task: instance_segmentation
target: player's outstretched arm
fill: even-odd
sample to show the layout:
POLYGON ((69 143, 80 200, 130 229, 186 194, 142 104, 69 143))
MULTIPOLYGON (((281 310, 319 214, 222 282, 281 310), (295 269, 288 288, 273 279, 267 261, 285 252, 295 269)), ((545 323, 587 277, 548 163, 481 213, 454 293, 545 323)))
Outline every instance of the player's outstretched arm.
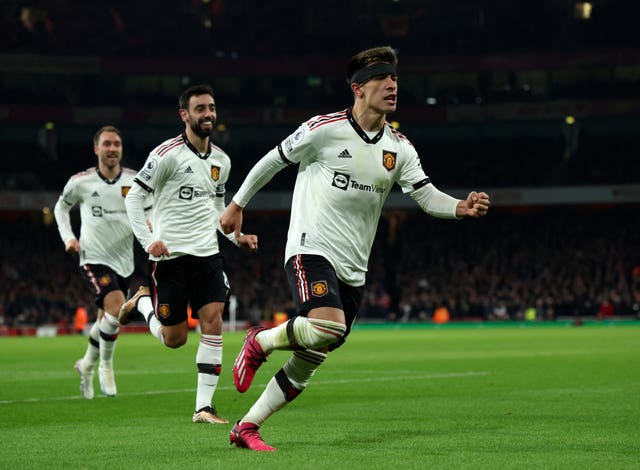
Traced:
POLYGON ((456 207, 456 216, 460 218, 465 217, 478 218, 486 215, 490 206, 490 198, 486 193, 473 191, 469 193, 469 194, 466 200, 461 200, 456 207))

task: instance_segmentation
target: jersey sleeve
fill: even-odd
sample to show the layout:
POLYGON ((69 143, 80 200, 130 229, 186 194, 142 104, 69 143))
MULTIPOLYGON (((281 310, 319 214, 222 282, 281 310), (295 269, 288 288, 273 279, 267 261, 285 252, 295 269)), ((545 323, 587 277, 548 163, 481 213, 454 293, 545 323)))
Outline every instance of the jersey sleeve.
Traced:
POLYGON ((314 156, 313 147, 313 139, 307 123, 303 123, 295 132, 286 138, 275 148, 262 157, 250 171, 239 189, 233 197, 233 201, 241 207, 245 207, 256 193, 265 185, 281 170, 286 167, 303 161, 314 156))
POLYGON ((220 225, 219 218, 225 208, 225 196, 226 192, 225 185, 230 175, 231 167, 230 159, 227 156, 227 164, 223 166, 218 183, 217 183, 214 201, 215 217, 215 223, 216 229, 230 241, 237 246, 238 244, 235 238, 235 232, 230 232, 229 234, 225 234, 220 225))
POLYGON ((397 180, 402 189, 403 193, 409 193, 411 197, 415 200, 423 211, 435 217, 442 218, 456 218, 456 208, 459 201, 451 196, 437 189, 431 182, 429 178, 424 171, 417 153, 414 147, 407 140, 404 144, 407 158, 400 169, 400 174, 397 180))
POLYGON ((215 225, 217 230, 231 242, 237 246, 239 246, 235 236, 235 232, 231 232, 227 234, 225 234, 220 225, 219 218, 225 208, 225 202, 224 193, 219 197, 217 193, 214 202, 214 208, 216 212, 215 217, 215 225))
POLYGON ((125 205, 129 221, 133 232, 143 248, 146 250, 153 241, 153 235, 147 223, 144 205, 146 197, 149 193, 140 185, 134 185, 129 191, 125 199, 125 205))
POLYGON ((299 163, 315 156, 314 147, 313 143, 315 139, 323 130, 317 129, 312 132, 307 123, 304 123, 296 129, 296 131, 283 140, 278 146, 278 150, 282 159, 289 164, 299 163))
POLYGON ((147 224, 147 214, 144 213, 150 204, 146 201, 152 202, 154 189, 162 182, 169 170, 170 160, 167 156, 162 158, 155 153, 151 153, 145 162, 143 167, 134 179, 134 184, 128 193, 125 202, 128 217, 134 234, 144 249, 146 250, 150 244, 154 241, 154 236, 147 224))
POLYGON ((76 203, 80 202, 80 198, 76 189, 76 185, 77 179, 71 178, 66 184, 62 193, 56 203, 54 209, 54 215, 58 228, 59 233, 62 240, 65 244, 70 240, 77 238, 73 232, 69 213, 71 209, 76 203))
POLYGON ((215 191, 216 200, 221 197, 224 202, 224 198, 226 191, 226 184, 230 176, 231 168, 231 161, 229 157, 225 155, 225 160, 226 164, 222 166, 219 179, 216 184, 216 193, 215 191))
POLYGON ((163 180, 164 176, 167 172, 167 168, 170 164, 170 157, 161 157, 155 153, 151 153, 146 160, 142 169, 137 174, 134 181, 138 185, 144 188, 148 193, 152 193, 157 186, 159 181, 163 180))
POLYGON ((402 189, 403 193, 407 193, 415 190, 427 185, 430 181, 423 169, 418 155, 414 147, 409 144, 405 144, 403 149, 405 153, 405 158, 402 163, 397 180, 397 182, 402 189))

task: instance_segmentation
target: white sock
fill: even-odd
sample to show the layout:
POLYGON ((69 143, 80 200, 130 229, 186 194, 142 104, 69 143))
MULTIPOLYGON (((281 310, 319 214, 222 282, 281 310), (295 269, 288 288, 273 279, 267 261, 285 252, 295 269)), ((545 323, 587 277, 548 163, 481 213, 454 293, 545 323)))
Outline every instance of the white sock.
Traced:
POLYGON ((286 330, 288 322, 284 322, 279 325, 267 330, 260 331, 255 338, 262 348, 264 353, 268 355, 277 349, 287 347, 290 345, 288 339, 286 330))
POLYGON ((153 305, 151 301, 151 297, 146 295, 141 297, 138 301, 137 306, 138 311, 139 311, 146 319, 149 314, 149 313, 154 311, 153 305))
POLYGON ((256 335, 256 339, 261 346, 264 352, 268 355, 274 350, 289 350, 301 348, 313 350, 322 348, 331 344, 341 339, 346 331, 346 327, 344 324, 327 320, 303 317, 299 316, 271 329, 261 331, 256 335), (293 338, 288 337, 293 332, 293 338))
POLYGON ((289 361, 283 367, 284 372, 291 382, 294 387, 301 391, 305 389, 310 379, 327 357, 327 353, 311 350, 305 350, 303 351, 295 351, 289 361))
POLYGON ((99 323, 100 335, 100 362, 107 364, 112 363, 117 338, 119 331, 119 323, 116 317, 105 311, 103 316, 99 323))
POLYGON ((279 386, 275 377, 273 377, 269 382, 265 390, 254 404, 246 415, 242 418, 241 423, 248 422, 261 426, 270 416, 288 404, 289 402, 285 399, 281 389, 279 386))
POLYGON ((137 307, 138 311, 142 314, 148 326, 150 333, 154 336, 164 345, 164 338, 162 330, 162 325, 157 318, 152 304, 150 296, 142 296, 138 301, 137 307))
POLYGON ((260 426, 273 414, 284 407, 299 395, 306 387, 310 378, 326 358, 327 354, 316 351, 307 350, 303 351, 296 351, 285 365, 270 381, 265 390, 240 422, 249 422, 260 426))
POLYGON ((162 325, 156 317, 152 309, 151 312, 145 318, 150 332, 154 336, 164 345, 164 341, 163 330, 162 325))
POLYGON ((100 333, 98 322, 94 322, 89 331, 89 336, 87 348, 84 356, 82 360, 85 368, 93 369, 95 366, 99 357, 100 333))
POLYGON ((221 335, 213 335, 201 334, 200 341, 196 356, 196 362, 198 369, 198 380, 195 411, 212 405, 212 399, 218 383, 222 361, 222 355, 223 341, 221 335))

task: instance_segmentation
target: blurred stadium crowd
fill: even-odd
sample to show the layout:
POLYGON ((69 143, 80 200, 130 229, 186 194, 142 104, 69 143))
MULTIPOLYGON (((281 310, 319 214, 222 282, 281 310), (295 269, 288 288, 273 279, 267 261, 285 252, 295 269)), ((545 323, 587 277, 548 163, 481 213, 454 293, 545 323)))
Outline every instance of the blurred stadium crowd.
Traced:
MULTIPOLYGON (((524 320, 528 309, 534 309, 533 318, 537 320, 586 317, 601 318, 620 317, 640 319, 640 231, 625 209, 608 207, 595 210, 572 208, 512 210, 497 209, 483 221, 454 222, 432 219, 417 211, 395 210, 387 212, 380 226, 371 261, 361 319, 371 321, 430 321, 437 307, 447 307, 453 320, 524 320)), ((54 224, 45 227, 37 218, 19 215, 12 222, 12 232, 2 232, 2 268, 0 272, 0 323, 10 327, 70 322, 77 306, 84 306, 95 315, 91 297, 80 279, 75 257, 65 254, 54 224)), ((238 319, 252 322, 269 321, 276 312, 294 313, 283 267, 284 246, 288 216, 286 212, 249 211, 245 217, 246 232, 259 234, 261 242, 260 252, 254 255, 235 248, 223 238, 223 248, 233 292, 238 301, 238 319)), ((134 289, 144 281, 146 263, 140 252, 138 268, 131 284, 134 289)))
MULTIPOLYGON (((124 165, 138 169, 154 145, 180 132, 176 98, 187 85, 209 82, 215 90, 219 118, 213 139, 232 157, 233 169, 227 188, 232 194, 255 161, 312 115, 346 108, 352 100, 342 74, 349 57, 359 49, 390 43, 399 53, 399 109, 392 117, 418 150, 427 173, 440 189, 609 188, 640 183, 640 37, 635 28, 640 6, 634 2, 553 0, 506 2, 487 0, 335 0, 305 4, 290 1, 202 0, 141 2, 60 0, 4 0, 0 5, 0 130, 4 157, 0 161, 0 221, 3 225, 0 314, 6 326, 65 322, 77 306, 93 307, 71 256, 65 254, 54 225, 43 223, 41 209, 34 201, 20 211, 3 193, 18 192, 35 201, 55 198, 69 176, 95 163, 90 137, 103 124, 114 124, 124 132, 124 165)), ((429 319, 437 307, 446 305, 453 318, 520 319, 533 309, 535 318, 550 319, 565 316, 637 316, 640 302, 640 267, 638 212, 640 197, 631 190, 625 204, 615 205, 605 199, 578 206, 561 196, 544 207, 500 204, 480 223, 457 224, 427 219, 413 210, 390 209, 382 221, 371 264, 362 317, 406 321, 429 319)), ((242 317, 254 322, 293 308, 282 267, 287 221, 286 206, 248 214, 246 224, 261 237, 261 251, 256 257, 223 246, 242 317)), ((265 190, 290 191, 295 171, 279 174, 265 190)), ((144 255, 140 253, 134 288, 144 279, 144 255)))

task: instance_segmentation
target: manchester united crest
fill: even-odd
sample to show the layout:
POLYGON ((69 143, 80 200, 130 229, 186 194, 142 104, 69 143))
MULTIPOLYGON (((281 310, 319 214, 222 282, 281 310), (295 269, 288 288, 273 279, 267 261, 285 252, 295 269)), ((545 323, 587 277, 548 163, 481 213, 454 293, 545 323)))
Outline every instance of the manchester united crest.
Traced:
POLYGON ((122 186, 121 189, 121 193, 122 197, 126 197, 131 187, 132 186, 122 186))
POLYGON ((321 297, 327 294, 328 290, 327 282, 325 281, 316 281, 311 284, 311 290, 313 295, 317 297, 321 297))
POLYGON ((160 304, 158 310, 158 314, 163 318, 168 318, 170 314, 170 308, 168 304, 160 304))
POLYGON ((106 286, 110 284, 111 283, 111 279, 110 276, 106 275, 104 275, 100 277, 99 282, 101 286, 106 286))
POLYGON ((396 165, 396 160, 397 154, 398 153, 385 150, 383 150, 382 162, 384 167, 389 171, 393 170, 394 169, 396 165))
POLYGON ((220 167, 218 166, 213 166, 212 164, 211 169, 211 176, 213 180, 217 182, 220 176, 220 167))

